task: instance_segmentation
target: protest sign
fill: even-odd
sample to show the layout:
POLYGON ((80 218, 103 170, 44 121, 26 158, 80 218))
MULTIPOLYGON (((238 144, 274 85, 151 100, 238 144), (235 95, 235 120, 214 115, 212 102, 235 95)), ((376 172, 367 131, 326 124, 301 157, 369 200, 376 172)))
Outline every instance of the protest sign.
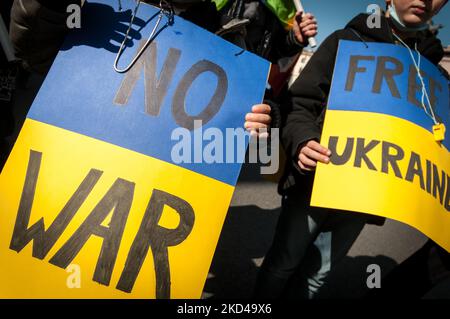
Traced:
MULTIPOLYGON (((112 68, 121 41, 113 29, 124 30, 124 13, 116 12, 107 0, 88 1, 83 7, 82 28, 69 35, 34 102, 11 154, 0 176, 0 298, 200 298, 242 163, 206 163, 195 160, 179 163, 173 162, 174 130, 184 128, 190 132, 210 128, 224 132, 228 128, 242 128, 246 113, 263 98, 270 63, 176 16, 172 24, 161 30, 129 72, 120 75, 112 68)), ((126 65, 143 45, 155 24, 159 9, 142 3, 136 20, 141 28, 134 27, 133 48, 128 45, 121 58, 121 66, 126 65)), ((205 141, 191 140, 193 150, 203 149, 205 141)), ((242 156, 245 150, 226 145, 242 156)))
MULTIPOLYGON (((450 117, 448 81, 436 67, 422 56, 420 67, 431 105, 426 112, 422 104, 422 91, 415 67, 407 48, 389 44, 340 41, 321 142, 333 152, 330 165, 317 165, 311 205, 372 214, 391 218, 408 224, 420 230, 450 252, 450 237, 448 233, 450 226, 450 158, 449 154, 450 138, 448 137, 441 143, 434 139, 432 114, 449 129, 450 117)), ((416 61, 418 56, 414 53, 416 61)))

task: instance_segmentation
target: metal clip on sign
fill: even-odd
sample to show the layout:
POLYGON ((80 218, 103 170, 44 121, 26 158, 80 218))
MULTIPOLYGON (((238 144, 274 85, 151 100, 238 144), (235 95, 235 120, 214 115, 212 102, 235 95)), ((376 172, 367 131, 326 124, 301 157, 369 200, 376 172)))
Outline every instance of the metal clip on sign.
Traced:
POLYGON ((168 2, 164 0, 160 0, 159 7, 160 9, 156 23, 150 35, 145 44, 128 65, 128 66, 123 69, 119 69, 118 65, 121 56, 123 52, 131 29, 138 10, 142 0, 137 0, 130 22, 129 26, 122 43, 117 54, 114 64, 114 70, 119 73, 125 73, 130 70, 159 32, 168 26, 173 24, 174 16, 174 11, 172 5, 168 2), (161 21, 164 16, 166 15, 167 21, 163 27, 157 32, 159 26, 161 21))

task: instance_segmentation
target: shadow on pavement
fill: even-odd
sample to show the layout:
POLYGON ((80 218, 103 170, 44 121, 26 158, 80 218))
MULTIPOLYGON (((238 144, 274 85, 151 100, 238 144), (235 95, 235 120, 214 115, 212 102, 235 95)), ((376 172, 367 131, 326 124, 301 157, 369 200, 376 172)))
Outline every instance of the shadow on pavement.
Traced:
MULTIPOLYGON (((266 210, 253 205, 245 206, 231 207, 226 218, 210 270, 210 274, 205 285, 203 298, 207 299, 244 298, 251 298, 258 270, 264 256, 271 245, 280 209, 266 210)), ((358 256, 344 258, 330 277, 330 282, 322 290, 318 298, 347 299, 362 299, 371 291, 367 286, 367 279, 370 274, 367 270, 368 265, 375 264, 380 265, 382 278, 398 265, 393 259, 385 256, 358 256)), ((289 298, 296 299, 298 286, 294 281, 289 293, 289 298)))
POLYGON ((210 269, 210 277, 206 282, 204 293, 204 298, 249 298, 252 294, 255 281, 261 259, 269 248, 273 238, 274 232, 280 209, 265 210, 253 205, 249 206, 230 207, 220 237, 210 269))
POLYGON ((353 257, 347 256, 337 265, 334 271, 330 276, 330 280, 323 288, 318 297, 320 299, 360 299, 367 298, 367 295, 372 291, 379 290, 376 288, 370 289, 367 284, 368 279, 374 272, 368 269, 368 265, 375 265, 379 266, 381 278, 381 287, 383 287, 383 278, 387 276, 398 264, 392 258, 381 255, 376 256, 359 256, 353 257))

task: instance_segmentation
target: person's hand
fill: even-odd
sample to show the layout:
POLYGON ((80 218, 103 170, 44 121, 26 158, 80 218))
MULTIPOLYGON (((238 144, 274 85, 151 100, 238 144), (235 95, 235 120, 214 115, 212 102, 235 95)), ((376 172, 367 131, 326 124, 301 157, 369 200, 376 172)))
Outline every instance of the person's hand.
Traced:
POLYGON ((313 15, 309 13, 304 14, 300 11, 296 13, 294 18, 293 29, 294 34, 297 40, 304 45, 308 45, 308 41, 307 41, 309 37, 313 37, 317 35, 317 21, 313 15))
POLYGON ((252 106, 252 112, 246 114, 244 127, 249 131, 250 131, 251 135, 255 135, 263 138, 269 136, 268 131, 270 126, 271 120, 270 111, 271 113, 271 107, 266 104, 257 104, 252 106), (258 133, 262 129, 267 132, 258 133))
POLYGON ((305 143, 299 146, 298 157, 298 164, 301 169, 305 171, 311 171, 315 169, 317 165, 317 162, 328 164, 330 160, 331 151, 327 148, 321 145, 315 140, 310 140, 305 143))

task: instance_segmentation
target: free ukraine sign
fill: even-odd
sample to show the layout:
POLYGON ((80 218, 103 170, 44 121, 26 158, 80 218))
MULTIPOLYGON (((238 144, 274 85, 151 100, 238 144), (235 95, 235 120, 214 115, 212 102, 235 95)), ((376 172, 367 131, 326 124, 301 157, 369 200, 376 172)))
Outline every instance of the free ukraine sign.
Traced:
MULTIPOLYGON (((390 44, 368 43, 340 41, 321 142, 332 151, 331 164, 318 166, 310 205, 372 214, 391 218, 405 223, 418 229, 448 251, 450 251, 450 157, 449 153, 450 141, 449 133, 442 143, 436 141, 433 134, 433 112, 437 121, 450 128, 450 115, 448 79, 431 63, 421 56, 420 68, 431 106, 426 112, 422 105, 422 89, 413 60, 406 48, 390 44)), ((419 62, 419 56, 414 52, 414 59, 419 62)))
MULTIPOLYGON (((34 102, 7 163, 0 177, 0 298, 200 298, 240 169, 242 164, 217 162, 206 164, 198 161, 175 163, 172 159, 172 134, 178 127, 191 131, 212 128, 225 132, 226 128, 242 128, 245 115, 253 105, 261 102, 270 65, 265 61, 178 17, 158 34, 129 72, 120 75, 112 67, 118 50, 117 39, 105 37, 116 28, 123 31, 130 17, 123 19, 124 13, 116 12, 108 0, 88 1, 83 7, 82 28, 69 35, 34 102), (76 289, 70 286, 70 275, 75 268, 80 275, 76 289), (195 126, 195 121, 201 121, 202 127, 195 126)), ((135 21, 141 29, 134 28, 133 48, 127 47, 121 59, 123 66, 133 59, 154 26, 159 9, 142 3, 135 21)), ((192 147, 202 147, 202 142, 192 141, 192 147)))

